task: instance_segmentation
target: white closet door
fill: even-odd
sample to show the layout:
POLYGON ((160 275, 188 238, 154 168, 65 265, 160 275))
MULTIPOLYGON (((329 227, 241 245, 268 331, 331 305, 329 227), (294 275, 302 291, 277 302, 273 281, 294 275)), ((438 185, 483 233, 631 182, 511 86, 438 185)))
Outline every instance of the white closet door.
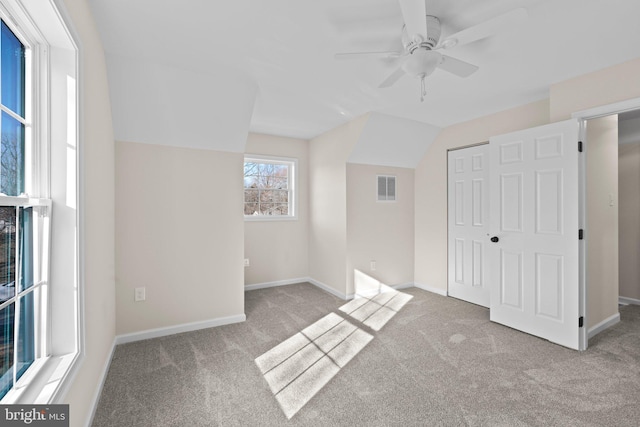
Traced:
POLYGON ((492 243, 488 243, 489 271, 488 277, 491 288, 490 316, 491 320, 571 348, 579 349, 579 275, 578 146, 578 124, 576 120, 561 122, 496 137, 490 139, 490 214, 492 243))
POLYGON ((448 295, 457 298, 489 308, 490 294, 487 284, 486 255, 486 246, 488 241, 489 223, 489 144, 477 146, 448 152, 448 295))

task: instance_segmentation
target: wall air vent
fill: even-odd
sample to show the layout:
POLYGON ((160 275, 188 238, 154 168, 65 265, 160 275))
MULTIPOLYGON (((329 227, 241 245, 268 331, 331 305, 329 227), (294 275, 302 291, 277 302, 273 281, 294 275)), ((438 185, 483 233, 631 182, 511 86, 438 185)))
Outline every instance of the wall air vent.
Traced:
POLYGON ((396 201, 396 176, 377 175, 377 201, 396 201))

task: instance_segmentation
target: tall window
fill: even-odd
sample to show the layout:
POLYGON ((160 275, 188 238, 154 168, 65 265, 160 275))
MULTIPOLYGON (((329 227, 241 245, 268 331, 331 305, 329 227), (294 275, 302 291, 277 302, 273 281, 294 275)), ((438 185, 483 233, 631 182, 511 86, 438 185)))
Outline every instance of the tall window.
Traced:
POLYGON ((41 154, 34 137, 34 112, 31 87, 33 67, 31 49, 27 43, 3 20, 1 24, 0 49, 0 132, 1 136, 0 153, 0 399, 15 386, 36 360, 45 356, 47 351, 46 334, 46 297, 48 254, 48 228, 51 203, 40 190, 46 188, 38 161, 41 154))
POLYGON ((245 157, 244 166, 244 213, 246 218, 293 218, 295 214, 294 194, 295 184, 295 169, 296 161, 292 159, 259 157, 245 157))

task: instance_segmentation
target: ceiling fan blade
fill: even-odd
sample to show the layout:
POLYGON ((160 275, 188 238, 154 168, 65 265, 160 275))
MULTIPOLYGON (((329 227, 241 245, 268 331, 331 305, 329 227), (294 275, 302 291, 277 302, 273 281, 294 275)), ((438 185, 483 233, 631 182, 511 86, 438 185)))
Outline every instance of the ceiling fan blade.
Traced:
POLYGON ((467 44, 509 29, 518 25, 526 21, 528 14, 525 8, 518 8, 484 22, 461 31, 450 36, 440 43, 440 47, 447 49, 456 46, 467 44))
POLYGON ((456 75, 460 77, 468 77, 479 69, 479 67, 475 65, 466 62, 446 55, 442 55, 442 59, 438 66, 440 68, 451 73, 456 75))
POLYGON ((391 86, 396 83, 399 79, 405 75, 405 71, 401 68, 399 68, 395 71, 381 83, 378 87, 379 88, 386 88, 391 86))
POLYGON ((352 52, 338 53, 334 55, 335 59, 349 59, 367 57, 394 58, 402 56, 402 52, 392 51, 381 51, 377 52, 352 52))
POLYGON ((427 38, 427 33, 426 10, 425 0, 399 0, 403 18, 409 38, 412 39, 416 35, 420 35, 426 42, 427 38))

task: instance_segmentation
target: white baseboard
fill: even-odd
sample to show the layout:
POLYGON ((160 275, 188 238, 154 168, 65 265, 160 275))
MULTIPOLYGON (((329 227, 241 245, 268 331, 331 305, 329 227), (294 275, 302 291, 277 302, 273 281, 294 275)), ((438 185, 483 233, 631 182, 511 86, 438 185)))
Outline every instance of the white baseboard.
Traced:
POLYGON ((591 338, 599 333, 616 324, 620 321, 620 315, 621 314, 617 313, 600 322, 592 327, 588 329, 588 338, 591 338))
POLYGON ((623 297, 619 297, 619 304, 626 305, 640 305, 640 300, 638 299, 623 297))
MULTIPOLYGON (((244 290, 248 291, 267 288, 282 286, 307 282, 343 300, 349 300, 354 298, 355 294, 344 294, 319 281, 309 277, 305 277, 301 278, 289 279, 284 280, 254 284, 249 285, 245 285, 244 290)), ((416 286, 412 283, 402 283, 404 284, 391 285, 390 287, 398 290, 410 288, 416 286)), ((426 287, 425 290, 431 290, 426 287)), ((432 289, 431 292, 437 292, 432 289)))
POLYGON ((347 295, 338 291, 327 285, 321 282, 309 277, 307 281, 317 287, 335 296, 344 300, 352 299, 354 295, 347 295))
POLYGON ((389 286, 396 290, 408 289, 409 288, 415 287, 414 283, 403 283, 405 284, 400 284, 389 286))
POLYGON ((311 280, 307 277, 303 277, 301 278, 289 279, 276 281, 259 283, 255 284, 245 285, 244 287, 245 291, 249 291, 254 290, 275 287, 301 283, 308 282, 311 280))
POLYGON ((184 332, 187 332, 230 324, 243 322, 247 319, 245 314, 231 316, 212 319, 201 321, 188 323, 153 329, 116 336, 116 344, 121 344, 148 339, 171 335, 184 332))
POLYGON ((106 360, 101 373, 99 380, 98 385, 95 390, 90 404, 90 411, 87 417, 87 423, 84 425, 91 426, 93 422, 99 401, 104 385, 113 357, 115 351, 116 343, 116 337, 111 346, 110 355, 106 360))
POLYGON ((447 291, 448 290, 435 287, 428 285, 418 283, 414 283, 415 287, 426 291, 438 294, 438 295, 447 296, 447 291))

